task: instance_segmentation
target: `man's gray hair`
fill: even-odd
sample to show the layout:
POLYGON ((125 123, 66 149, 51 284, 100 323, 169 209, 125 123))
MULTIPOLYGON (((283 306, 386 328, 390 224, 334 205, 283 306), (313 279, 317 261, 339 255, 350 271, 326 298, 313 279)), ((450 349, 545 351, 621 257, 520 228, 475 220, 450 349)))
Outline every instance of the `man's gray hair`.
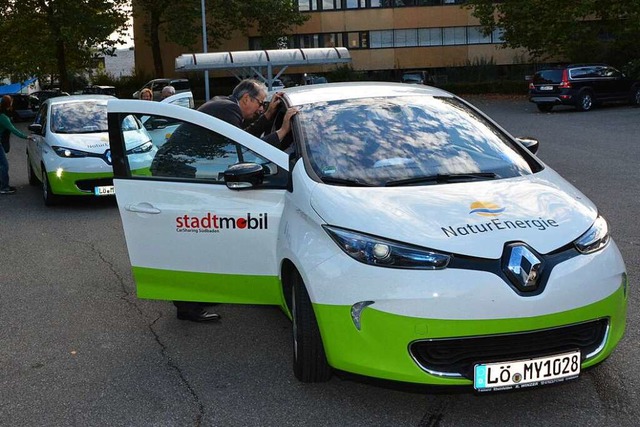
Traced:
POLYGON ((169 84, 162 89, 161 95, 164 97, 168 97, 174 95, 176 92, 175 88, 169 84))
POLYGON ((254 79, 245 79, 240 82, 234 89, 231 95, 238 100, 240 100, 247 93, 250 97, 257 98, 262 94, 267 94, 267 89, 266 85, 262 82, 254 79))

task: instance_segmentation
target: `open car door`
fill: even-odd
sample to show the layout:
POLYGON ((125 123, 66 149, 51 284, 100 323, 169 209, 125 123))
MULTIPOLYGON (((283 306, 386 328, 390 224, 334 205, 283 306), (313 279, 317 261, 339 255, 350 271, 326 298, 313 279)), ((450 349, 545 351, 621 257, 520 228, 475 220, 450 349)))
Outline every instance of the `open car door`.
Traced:
POLYGON ((130 100, 113 100, 108 103, 109 134, 114 172, 114 187, 139 298, 190 301, 265 304, 282 304, 275 250, 288 175, 288 156, 278 149, 232 125, 195 110, 165 103, 130 100), (159 149, 154 148, 155 155, 149 165, 132 165, 132 150, 127 151, 122 126, 132 115, 148 123, 171 122, 175 129, 159 149), (240 190, 227 188, 224 176, 226 169, 239 162, 261 165, 264 176, 262 184, 240 190))

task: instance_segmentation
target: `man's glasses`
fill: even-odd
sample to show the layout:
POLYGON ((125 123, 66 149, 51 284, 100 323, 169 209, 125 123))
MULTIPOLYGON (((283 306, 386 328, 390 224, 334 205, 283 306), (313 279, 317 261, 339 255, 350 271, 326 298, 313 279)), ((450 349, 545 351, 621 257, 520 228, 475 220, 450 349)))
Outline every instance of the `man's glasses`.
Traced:
POLYGON ((251 98, 252 98, 265 109, 268 107, 268 101, 260 101, 257 97, 251 96, 251 98))

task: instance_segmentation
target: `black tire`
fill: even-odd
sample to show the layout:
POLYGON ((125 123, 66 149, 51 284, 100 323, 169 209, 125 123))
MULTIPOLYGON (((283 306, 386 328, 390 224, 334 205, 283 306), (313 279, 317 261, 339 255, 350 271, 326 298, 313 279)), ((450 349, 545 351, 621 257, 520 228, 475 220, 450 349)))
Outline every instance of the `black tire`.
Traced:
POLYGON ((59 196, 57 196, 52 192, 45 167, 42 164, 42 177, 41 184, 42 182, 43 199, 45 206, 53 206, 59 202, 59 196))
POLYGON ((585 90, 578 95, 576 103, 576 109, 579 111, 588 111, 592 109, 595 103, 595 101, 591 92, 585 90))
POLYGON ((542 104, 536 104, 539 111, 542 112, 550 112, 553 108, 554 104, 544 103, 542 104))
POLYGON ((292 276, 291 297, 291 310, 293 325, 293 362, 294 374, 299 381, 306 383, 326 382, 332 377, 332 371, 327 360, 313 307, 304 283, 298 272, 293 272, 292 276))
POLYGON ((35 174, 32 167, 30 158, 28 154, 27 155, 27 171, 28 181, 31 186, 37 186, 40 182, 40 181, 35 174))
POLYGON ((632 106, 639 107, 640 105, 640 87, 634 87, 631 92, 630 99, 630 103, 632 106))

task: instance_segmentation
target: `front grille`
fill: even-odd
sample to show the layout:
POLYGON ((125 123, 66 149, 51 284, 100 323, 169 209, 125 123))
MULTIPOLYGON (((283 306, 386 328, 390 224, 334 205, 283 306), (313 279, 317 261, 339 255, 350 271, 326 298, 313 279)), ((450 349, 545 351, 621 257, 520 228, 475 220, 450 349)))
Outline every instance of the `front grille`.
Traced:
POLYGON ((449 339, 415 341, 410 346, 409 351, 416 362, 426 371, 439 375, 456 377, 461 376, 473 380, 473 368, 475 364, 502 361, 525 359, 559 353, 579 349, 583 360, 589 355, 598 349, 606 338, 608 319, 599 320, 556 328, 523 333, 449 339))
POLYGON ((79 189, 83 191, 87 191, 93 193, 95 187, 100 186, 113 186, 113 178, 100 178, 98 179, 92 179, 82 180, 76 181, 76 185, 79 189))

